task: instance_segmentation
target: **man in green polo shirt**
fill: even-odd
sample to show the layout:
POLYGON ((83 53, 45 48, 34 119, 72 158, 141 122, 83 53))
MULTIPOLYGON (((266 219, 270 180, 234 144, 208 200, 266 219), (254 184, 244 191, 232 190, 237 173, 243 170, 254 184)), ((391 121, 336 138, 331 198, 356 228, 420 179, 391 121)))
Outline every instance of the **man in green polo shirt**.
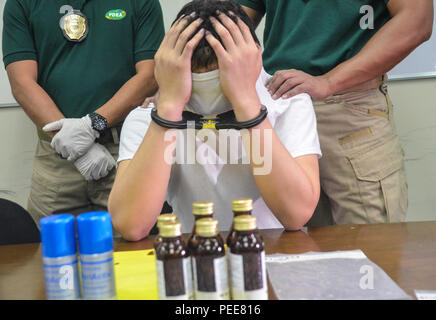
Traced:
POLYGON ((36 151, 28 209, 36 222, 46 215, 62 212, 76 213, 93 209, 105 209, 115 174, 115 161, 118 155, 118 142, 121 125, 126 115, 149 95, 153 95, 157 89, 154 77, 154 56, 164 35, 162 11, 158 0, 7 0, 4 11, 3 46, 3 59, 9 78, 14 97, 37 127, 39 139, 36 151))
POLYGON ((267 72, 273 75, 268 87, 273 99, 287 99, 304 92, 312 96, 317 117, 319 134, 323 157, 319 162, 322 194, 315 216, 322 219, 313 223, 370 223, 404 221, 407 208, 407 185, 404 166, 403 152, 394 129, 392 107, 387 91, 385 74, 424 41, 430 39, 433 22, 433 0, 358 0, 336 1, 298 0, 238 0, 256 24, 266 15, 264 38, 264 66, 267 72), (325 219, 331 212, 333 221, 325 219))

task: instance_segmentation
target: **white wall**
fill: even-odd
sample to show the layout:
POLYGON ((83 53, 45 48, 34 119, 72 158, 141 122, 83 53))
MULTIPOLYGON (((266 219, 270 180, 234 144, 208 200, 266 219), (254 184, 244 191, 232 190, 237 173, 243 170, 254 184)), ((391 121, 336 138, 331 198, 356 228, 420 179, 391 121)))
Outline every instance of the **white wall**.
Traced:
MULTIPOLYGON (((409 187, 409 204, 408 221, 436 220, 436 79, 428 79, 424 80, 413 80, 390 82, 389 89, 394 105, 397 130, 406 153, 406 165, 409 187)), ((33 155, 37 139, 35 129, 21 108, 0 108, 0 197, 7 198, 26 206, 27 198, 29 191, 33 155)), ((165 14, 165 21, 167 29, 177 13, 187 0, 161 0, 165 14), (167 4, 171 1, 171 5, 167 4)), ((0 90, 9 90, 4 84, 0 84, 0 90)), ((261 39, 262 25, 257 32, 261 39)))

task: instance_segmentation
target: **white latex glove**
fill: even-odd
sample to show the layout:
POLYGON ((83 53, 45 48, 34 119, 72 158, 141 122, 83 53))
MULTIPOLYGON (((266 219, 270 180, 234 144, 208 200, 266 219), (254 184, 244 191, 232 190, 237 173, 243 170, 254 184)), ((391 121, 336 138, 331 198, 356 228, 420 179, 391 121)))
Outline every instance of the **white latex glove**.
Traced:
POLYGON ((74 164, 80 173, 84 176, 87 181, 94 180, 98 180, 108 175, 109 172, 115 167, 116 163, 114 159, 108 150, 102 145, 98 143, 94 143, 85 155, 77 159, 74 164))
POLYGON ((44 132, 59 131, 53 138, 51 144, 52 147, 56 152, 69 161, 74 161, 86 153, 99 136, 98 132, 92 128, 92 123, 90 118, 88 115, 81 118, 68 118, 59 120, 48 124, 42 128, 44 132))

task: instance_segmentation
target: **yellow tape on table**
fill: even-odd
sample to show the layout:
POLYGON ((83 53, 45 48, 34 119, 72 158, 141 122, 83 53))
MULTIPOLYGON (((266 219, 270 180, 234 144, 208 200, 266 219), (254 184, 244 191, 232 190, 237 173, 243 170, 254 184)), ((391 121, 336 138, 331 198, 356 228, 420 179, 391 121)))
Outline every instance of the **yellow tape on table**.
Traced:
POLYGON ((153 248, 152 250, 128 251, 114 252, 114 267, 116 286, 117 296, 119 300, 158 300, 158 294, 156 268, 156 262, 153 248))

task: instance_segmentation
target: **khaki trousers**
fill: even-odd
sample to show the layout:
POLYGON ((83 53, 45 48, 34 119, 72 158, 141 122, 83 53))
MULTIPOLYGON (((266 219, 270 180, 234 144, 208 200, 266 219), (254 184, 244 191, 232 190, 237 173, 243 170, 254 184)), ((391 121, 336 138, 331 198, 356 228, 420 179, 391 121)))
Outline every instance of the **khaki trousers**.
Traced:
POLYGON ((382 82, 380 87, 359 92, 352 92, 331 96, 326 99, 314 102, 320 141, 323 157, 319 160, 322 195, 314 216, 309 225, 336 224, 354 224, 400 222, 405 220, 408 202, 406 174, 404 164, 404 154, 395 131, 393 120, 393 107, 387 91, 386 83, 382 82))
MULTIPOLYGON (((28 210, 38 226, 40 219, 52 214, 67 213, 76 214, 96 210, 107 210, 107 202, 114 180, 116 172, 115 168, 105 177, 97 181, 86 181, 83 176, 79 173, 73 163, 61 158, 50 145, 49 140, 40 138, 38 142, 35 155, 30 194, 28 201, 28 210)), ((103 144, 116 160, 118 156, 118 144, 110 142, 103 144)))

